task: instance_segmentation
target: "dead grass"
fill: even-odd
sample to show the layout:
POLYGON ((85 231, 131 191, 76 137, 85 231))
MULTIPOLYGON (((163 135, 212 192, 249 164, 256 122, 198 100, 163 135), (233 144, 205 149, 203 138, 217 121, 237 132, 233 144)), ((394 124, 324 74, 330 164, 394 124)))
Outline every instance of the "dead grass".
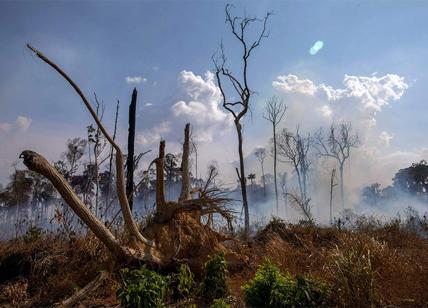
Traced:
MULTIPOLYGON (((361 224, 357 229, 340 231, 335 228, 324 228, 308 225, 288 225, 279 220, 272 222, 257 234, 252 242, 246 243, 239 240, 229 240, 221 244, 215 236, 207 235, 205 239, 202 230, 196 230, 190 220, 180 230, 182 251, 189 250, 202 258, 213 249, 226 250, 238 260, 244 260, 245 267, 230 271, 229 278, 234 307, 244 307, 241 286, 254 276, 257 266, 267 257, 283 271, 287 270, 294 275, 310 274, 328 283, 333 289, 330 305, 341 307, 397 306, 402 307, 428 307, 428 240, 394 222, 383 226, 365 226, 361 224), (194 241, 189 238, 195 231, 199 232, 194 241), (198 247, 198 240, 209 247, 198 247)), ((69 296, 92 280, 100 270, 114 270, 114 263, 99 242, 91 236, 67 240, 59 236, 45 236, 31 243, 20 240, 0 244, 0 269, 2 281, 0 283, 0 306, 49 306, 69 296)), ((108 278, 83 305, 113 306, 118 304, 115 295, 118 285, 114 278, 108 278)), ((157 236, 164 239, 169 237, 168 231, 176 230, 176 225, 171 225, 152 231, 157 236)), ((170 237, 170 247, 176 247, 177 239, 170 237)))

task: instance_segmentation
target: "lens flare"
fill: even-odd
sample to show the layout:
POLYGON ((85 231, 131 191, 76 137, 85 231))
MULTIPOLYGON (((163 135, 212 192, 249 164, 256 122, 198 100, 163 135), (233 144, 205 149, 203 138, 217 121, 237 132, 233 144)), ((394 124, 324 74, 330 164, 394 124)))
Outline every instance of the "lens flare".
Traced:
POLYGON ((315 42, 313 46, 310 48, 309 52, 311 55, 315 55, 322 49, 324 44, 323 41, 319 41, 315 42))

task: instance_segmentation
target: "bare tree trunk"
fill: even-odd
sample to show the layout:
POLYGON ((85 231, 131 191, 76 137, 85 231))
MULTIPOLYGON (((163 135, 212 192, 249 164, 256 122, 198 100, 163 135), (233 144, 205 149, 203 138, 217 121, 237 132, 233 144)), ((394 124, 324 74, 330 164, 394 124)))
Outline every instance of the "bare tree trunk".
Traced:
POLYGON ((184 134, 185 138, 184 136, 183 150, 181 167, 182 179, 181 194, 180 192, 179 202, 185 201, 190 199, 190 184, 189 165, 190 143, 189 145, 190 139, 190 125, 188 122, 185 127, 184 134))
POLYGON ((156 169, 156 203, 157 211, 159 211, 161 207, 165 206, 164 179, 164 167, 165 145, 165 141, 161 139, 159 147, 159 153, 158 158, 155 159, 156 169))
MULTIPOLYGON (((106 197, 106 206, 104 216, 107 217, 108 210, 109 204, 110 198, 109 200, 110 194, 112 169, 113 155, 113 151, 114 149, 112 145, 111 146, 109 157, 109 164, 108 183, 106 197)), ((115 117, 114 131, 112 139, 115 141, 117 129, 117 124, 119 108, 119 101, 117 101, 117 103, 115 117)))
POLYGON ((344 165, 342 162, 339 166, 340 174, 340 184, 341 202, 342 210, 346 209, 345 208, 344 191, 344 165))
POLYGON ((64 200, 73 210, 76 214, 88 227, 107 247, 113 254, 123 256, 124 252, 118 242, 113 235, 105 226, 101 221, 96 218, 77 196, 68 182, 64 180, 57 170, 52 166, 49 163, 44 157, 35 152, 27 150, 21 153, 20 158, 24 158, 24 163, 28 168, 30 170, 43 175, 51 182, 58 191, 64 200))
POLYGON ((127 170, 126 191, 127 196, 129 205, 132 212, 133 204, 134 177, 134 148, 135 140, 136 112, 137 96, 137 92, 136 88, 134 88, 131 101, 129 108, 129 115, 128 146, 128 152, 126 166, 127 170))
POLYGON ((273 134, 274 152, 274 184, 275 188, 276 206, 276 213, 278 216, 279 210, 278 196, 277 179, 277 153, 276 134, 276 123, 273 123, 273 134))
POLYGON ((266 185, 265 176, 264 169, 264 165, 265 164, 261 163, 262 174, 263 178, 263 191, 265 197, 266 195, 266 185))
POLYGON ((329 214, 330 218, 330 223, 331 225, 333 221, 332 217, 332 213, 333 197, 333 187, 335 186, 334 184, 334 180, 336 169, 333 169, 331 174, 330 189, 330 216, 329 214))
POLYGON ((239 181, 240 181, 243 205, 244 213, 244 224, 245 222, 244 229, 245 235, 248 236, 249 234, 249 212, 247 196, 246 184, 246 180, 244 164, 243 151, 243 146, 242 127, 240 123, 235 121, 238 137, 238 148, 239 154, 240 168, 239 181))

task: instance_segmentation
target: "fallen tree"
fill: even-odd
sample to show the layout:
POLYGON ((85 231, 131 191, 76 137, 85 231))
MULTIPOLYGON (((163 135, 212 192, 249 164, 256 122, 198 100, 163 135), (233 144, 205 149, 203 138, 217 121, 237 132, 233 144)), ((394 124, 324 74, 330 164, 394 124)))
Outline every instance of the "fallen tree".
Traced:
MULTIPOLYGON (((147 239, 140 231, 132 215, 125 188, 124 173, 124 156, 121 149, 105 128, 84 94, 76 83, 57 65, 35 48, 28 44, 26 45, 38 57, 60 74, 72 87, 78 94, 102 133, 115 151, 116 157, 116 188, 127 237, 126 243, 121 243, 110 231, 84 204, 70 185, 56 169, 42 155, 30 150, 23 151, 20 156, 27 168, 46 177, 52 183, 66 203, 105 246, 116 259, 121 262, 130 262, 137 260, 161 266, 170 265, 182 245, 179 233, 179 246, 174 248, 175 252, 171 253, 171 246, 177 246, 171 243, 167 245, 147 239)), ((164 166, 165 140, 160 141, 158 156, 155 160, 157 181, 156 188, 156 211, 154 223, 154 229, 160 230, 165 226, 173 226, 173 228, 166 227, 163 232, 180 232, 180 221, 187 221, 187 229, 197 228, 196 233, 206 233, 217 242, 222 236, 200 223, 200 216, 215 213, 222 215, 230 224, 233 217, 232 212, 224 206, 229 200, 216 189, 210 189, 207 185, 200 190, 200 198, 191 200, 189 173, 189 142, 190 123, 185 126, 185 137, 183 145, 183 155, 181 168, 183 181, 181 193, 178 201, 165 201, 164 188, 164 166)), ((213 245, 213 250, 224 249, 223 245, 213 245)), ((190 240, 188 236, 186 241, 192 241, 192 232, 190 232, 190 240)), ((202 243, 193 243, 197 245, 202 245, 202 243)), ((207 243, 214 240, 210 239, 207 243)), ((155 237, 159 240, 159 236, 155 237)))

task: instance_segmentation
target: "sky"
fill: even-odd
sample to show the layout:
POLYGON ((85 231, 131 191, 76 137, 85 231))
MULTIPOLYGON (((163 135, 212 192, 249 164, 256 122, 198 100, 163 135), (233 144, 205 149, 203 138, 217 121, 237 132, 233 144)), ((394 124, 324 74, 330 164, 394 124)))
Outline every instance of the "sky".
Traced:
MULTIPOLYGON (((137 151, 153 150, 149 155, 155 156, 159 139, 166 138, 168 152, 179 153, 185 122, 190 121, 199 150, 200 176, 211 161, 216 161, 226 184, 235 183, 233 166, 237 160, 237 141, 230 117, 221 106, 221 95, 211 72, 213 68, 211 58, 223 42, 231 69, 238 73, 240 68, 240 49, 225 22, 224 1, 0 1, 0 183, 5 184, 21 151, 28 148, 37 151, 51 160, 58 160, 67 139, 86 136, 86 127, 93 122, 78 97, 66 82, 25 48, 25 43, 30 43, 61 66, 81 87, 92 101, 94 91, 106 107, 103 121, 109 130, 113 130, 116 101, 120 101, 119 128, 118 134, 121 145, 126 145, 128 103, 134 86, 139 91, 137 122, 137 151)), ((258 145, 268 147, 272 129, 262 117, 266 100, 273 95, 282 99, 288 108, 280 127, 293 130, 298 124, 303 132, 312 132, 333 122, 350 121, 362 140, 362 145, 356 152, 347 173, 354 189, 376 181, 388 186, 395 171, 428 156, 426 140, 428 67, 426 57, 428 45, 428 31, 426 25, 428 2, 424 1, 324 1, 234 1, 233 14, 262 17, 268 11, 274 12, 268 23, 269 35, 251 56, 249 67, 249 87, 256 92, 251 99, 252 108, 244 122, 244 151, 249 172, 261 173, 253 152, 258 145)), ((253 38, 260 25, 255 24, 249 38, 253 38)), ((271 172, 271 163, 268 159, 266 169, 271 172)), ((284 170, 289 167, 283 164, 279 167, 284 170)))

